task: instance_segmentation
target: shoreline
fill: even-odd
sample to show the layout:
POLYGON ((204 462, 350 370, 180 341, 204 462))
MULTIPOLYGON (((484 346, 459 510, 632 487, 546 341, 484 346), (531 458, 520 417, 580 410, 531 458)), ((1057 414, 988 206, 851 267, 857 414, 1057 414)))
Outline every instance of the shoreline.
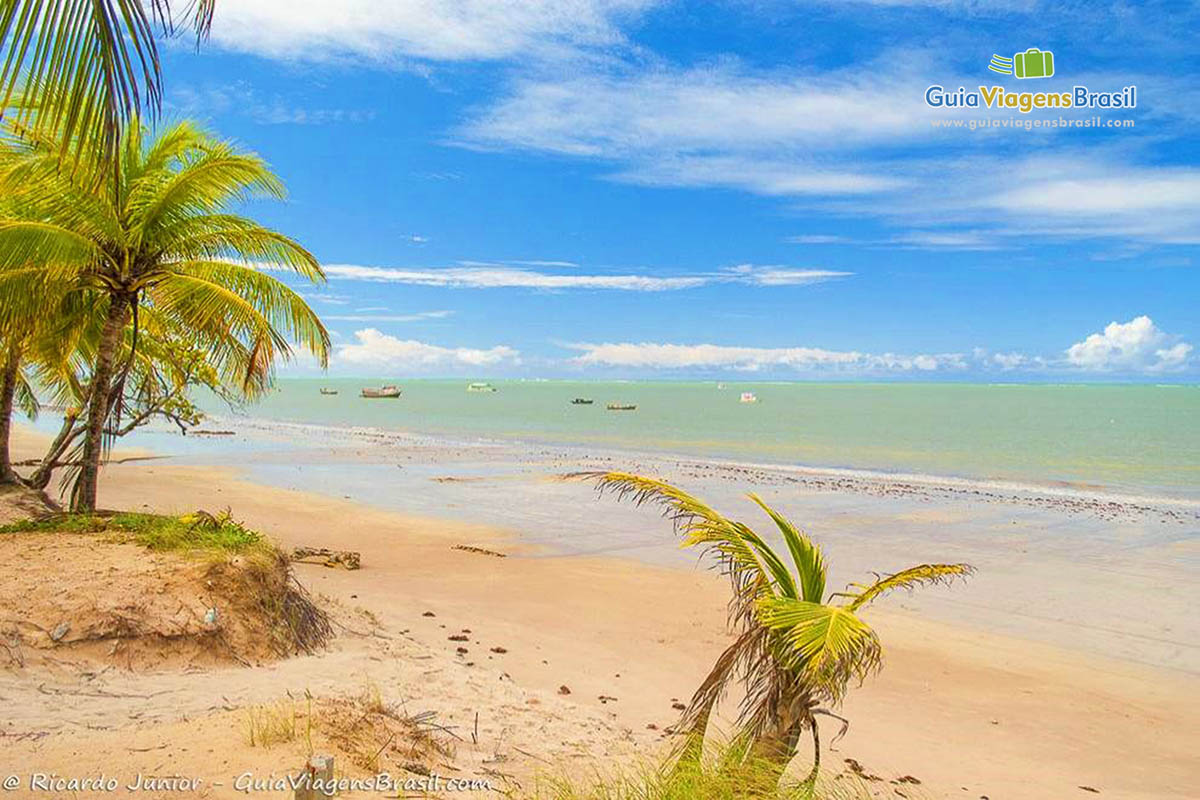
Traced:
MULTIPOLYGON (((1173 521, 1200 523, 1200 497, 1185 497, 1168 494, 1147 494, 1144 489, 1125 489, 1057 480, 1032 481, 854 467, 796 464, 718 456, 702 456, 684 452, 522 438, 518 436, 473 436, 462 434, 428 433, 364 426, 278 420, 264 417, 207 415, 222 437, 242 435, 236 426, 259 435, 293 433, 311 437, 333 434, 347 443, 360 442, 378 446, 461 448, 561 451, 562 457, 584 460, 619 459, 637 461, 670 462, 678 466, 766 476, 775 473, 813 486, 870 494, 902 493, 947 496, 970 494, 987 502, 1006 502, 1034 506, 1060 505, 1064 510, 1106 514, 1114 512, 1161 516, 1173 521)), ((204 427, 192 433, 205 435, 204 427)))

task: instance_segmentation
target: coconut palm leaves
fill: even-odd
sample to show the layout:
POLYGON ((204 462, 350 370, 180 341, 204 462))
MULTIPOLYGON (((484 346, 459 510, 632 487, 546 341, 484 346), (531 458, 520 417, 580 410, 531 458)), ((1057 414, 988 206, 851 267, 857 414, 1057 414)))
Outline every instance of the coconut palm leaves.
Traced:
MULTIPOLYGON (((152 119, 162 100, 161 71, 155 36, 156 28, 166 33, 173 32, 178 21, 166 0, 9 0, 0 5, 0 109, 8 110, 16 92, 24 94, 19 108, 10 111, 20 121, 34 124, 39 131, 58 131, 63 148, 73 143, 80 153, 91 150, 102 155, 101 164, 116 160, 123 127, 144 112, 152 119)), ((183 12, 200 38, 208 33, 215 0, 190 0, 183 12)))
POLYGON ((638 504, 658 504, 683 537, 683 547, 699 546, 716 558, 717 569, 731 579, 730 620, 736 636, 696 692, 677 730, 685 735, 684 755, 697 753, 714 708, 730 685, 740 680, 746 693, 739 709, 737 742, 749 752, 785 763, 792 757, 801 730, 812 729, 818 764, 820 752, 814 715, 829 712, 819 706, 840 703, 852 681, 861 681, 880 667, 882 650, 876 633, 857 613, 887 591, 933 583, 946 583, 973 570, 966 564, 930 564, 913 567, 864 585, 852 584, 847 591, 826 594, 827 566, 819 546, 786 518, 754 494, 748 496, 772 519, 785 548, 778 550, 747 525, 721 515, 695 497, 663 481, 627 473, 579 473, 576 477, 595 480, 601 492, 611 491, 638 504))
POLYGON ((122 136, 119 168, 98 185, 82 176, 95 174, 98 155, 68 150, 64 157, 58 141, 32 128, 10 124, 10 135, 0 153, 0 190, 9 198, 0 208, 0 309, 61 295, 90 298, 82 312, 90 321, 84 338, 91 374, 84 395, 90 430, 84 441, 80 509, 94 505, 95 481, 102 435, 112 403, 120 398, 140 338, 168 336, 205 351, 223 381, 250 396, 265 390, 276 362, 292 357, 294 343, 309 351, 324 366, 329 346, 328 332, 300 295, 269 272, 289 272, 306 281, 323 282, 324 276, 314 257, 295 241, 232 211, 247 199, 284 197, 284 187, 258 156, 241 151, 185 122, 154 136, 135 123, 122 136), (31 295, 27 288, 35 284, 55 289, 31 295))

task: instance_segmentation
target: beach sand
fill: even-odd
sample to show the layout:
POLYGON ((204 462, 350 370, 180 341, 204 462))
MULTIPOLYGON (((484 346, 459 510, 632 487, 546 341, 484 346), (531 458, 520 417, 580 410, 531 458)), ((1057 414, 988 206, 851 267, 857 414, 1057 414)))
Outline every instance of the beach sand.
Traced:
MULTIPOLYGON (((106 467, 100 489, 103 507, 170 512, 223 508, 284 544, 351 549, 361 552, 363 569, 347 571, 297 564, 298 577, 315 593, 346 609, 363 608, 378 619, 380 636, 345 634, 327 654, 289 659, 266 667, 214 669, 182 674, 131 675, 114 670, 88 679, 0 673, 0 695, 9 714, 0 724, 0 760, 10 772, 165 771, 223 779, 225 787, 206 786, 197 796, 243 796, 229 786, 233 774, 294 768, 291 754, 244 747, 244 708, 281 697, 359 692, 369 685, 414 712, 428 710, 458 735, 456 765, 467 774, 528 776, 552 766, 579 774, 663 747, 662 730, 676 720, 673 703, 687 699, 725 643, 726 584, 704 569, 658 566, 626 557, 561 555, 530 543, 555 523, 535 510, 536 499, 514 493, 513 503, 528 502, 529 531, 512 524, 522 509, 506 509, 504 527, 398 513, 337 497, 252 483, 233 467, 179 466, 168 460, 129 462, 106 467), (506 559, 456 548, 460 544, 507 554, 506 559)), ((885 644, 885 669, 852 694, 841 712, 852 721, 849 733, 825 755, 831 768, 851 757, 879 778, 880 796, 893 796, 891 780, 910 774, 921 782, 908 796, 1005 799, 1092 797, 1139 798, 1196 797, 1200 684, 1195 673, 920 616, 901 597, 867 612, 885 644)), ((600 524, 627 525, 630 517, 607 502, 578 508, 600 524)), ((928 511, 911 522, 939 528, 954 522, 928 511)), ((1149 593, 1129 617, 1150 616, 1156 599, 1149 593)), ((641 523, 671 536, 667 526, 644 511, 641 523)), ((31 452, 36 436, 22 431, 17 448, 31 452)), ((954 597, 971 598, 969 583, 951 591, 954 597)))

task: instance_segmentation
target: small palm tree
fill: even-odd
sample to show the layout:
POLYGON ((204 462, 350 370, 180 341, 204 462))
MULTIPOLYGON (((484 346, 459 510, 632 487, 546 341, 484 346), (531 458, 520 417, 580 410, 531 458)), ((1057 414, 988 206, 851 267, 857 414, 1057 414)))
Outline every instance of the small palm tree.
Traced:
POLYGON ((87 428, 71 504, 76 511, 93 511, 105 428, 134 362, 140 332, 183 337, 188 345, 205 348, 223 380, 252 396, 267 387, 276 360, 292 356, 291 342, 298 342, 325 365, 329 344, 328 332, 301 296, 267 271, 289 271, 316 283, 325 279, 316 259, 295 241, 230 210, 240 202, 257 197, 283 198, 284 187, 263 161, 184 122, 152 137, 137 123, 125 129, 117 172, 98 170, 103 153, 74 150, 34 130, 16 127, 0 152, 0 190, 10 194, 0 211, 0 307, 15 307, 49 297, 71 296, 82 319, 96 322, 95 335, 84 339, 91 376, 86 388, 87 428), (36 281, 54 290, 31 294, 23 288, 36 281), (99 185, 89 176, 108 175, 99 185))
POLYGON ((699 546, 715 556, 718 569, 731 580, 733 591, 728 613, 736 639, 720 656, 695 694, 675 731, 683 735, 683 759, 698 758, 712 713, 730 685, 739 681, 746 691, 739 709, 735 742, 748 755, 776 763, 781 773, 796 752, 801 733, 811 730, 815 761, 806 783, 815 783, 820 763, 820 741, 816 718, 841 702, 852 680, 862 681, 881 666, 881 646, 876 633, 858 614, 871 602, 889 591, 923 584, 944 583, 974 571, 966 564, 922 564, 878 579, 869 584, 852 584, 843 592, 826 593, 827 568, 820 548, 792 523, 753 494, 748 495, 773 521, 787 551, 782 555, 746 524, 724 517, 698 499, 665 482, 624 472, 580 473, 575 476, 596 481, 601 492, 609 490, 638 504, 658 504, 684 538, 683 547, 699 546))

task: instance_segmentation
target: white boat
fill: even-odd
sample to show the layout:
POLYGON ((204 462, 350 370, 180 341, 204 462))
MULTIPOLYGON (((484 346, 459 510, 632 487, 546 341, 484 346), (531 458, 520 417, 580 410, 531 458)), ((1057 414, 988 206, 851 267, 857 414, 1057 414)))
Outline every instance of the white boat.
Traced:
POLYGON ((498 390, 489 383, 483 382, 476 382, 468 385, 467 390, 469 392, 495 392, 498 390))
POLYGON ((740 396, 740 403, 755 403, 759 402, 757 396, 752 392, 743 392, 740 396))
POLYGON ((397 386, 389 385, 378 388, 365 388, 361 389, 360 396, 364 398, 399 398, 401 395, 401 389, 397 386))

